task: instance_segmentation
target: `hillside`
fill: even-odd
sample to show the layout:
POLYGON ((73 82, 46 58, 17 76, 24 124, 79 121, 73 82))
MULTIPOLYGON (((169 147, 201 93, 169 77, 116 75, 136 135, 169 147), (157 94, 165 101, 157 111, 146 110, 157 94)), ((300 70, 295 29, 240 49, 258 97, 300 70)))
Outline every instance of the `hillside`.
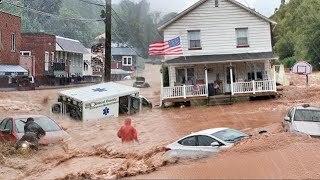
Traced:
MULTIPOLYGON (((67 20, 63 18, 51 17, 42 14, 31 12, 26 8, 20 8, 13 5, 12 4, 18 5, 22 7, 27 7, 36 10, 60 16, 61 17, 69 17, 81 19, 100 19, 100 15, 102 7, 97 6, 83 2, 79 0, 36 0, 19 0, 15 1, 9 1, 0 5, 0 10, 6 12, 18 15, 22 17, 22 32, 44 32, 48 33, 62 36, 70 38, 78 39, 82 42, 88 47, 95 42, 95 37, 100 34, 104 32, 104 22, 89 21, 67 20)), ((103 4, 103 0, 91 0, 90 2, 103 4)))
POLYGON ((274 43, 275 50, 281 60, 287 59, 294 61, 303 59, 309 61, 314 65, 318 65, 320 61, 320 0, 291 0, 290 2, 280 8, 271 18, 277 22, 278 24, 275 30, 274 43))

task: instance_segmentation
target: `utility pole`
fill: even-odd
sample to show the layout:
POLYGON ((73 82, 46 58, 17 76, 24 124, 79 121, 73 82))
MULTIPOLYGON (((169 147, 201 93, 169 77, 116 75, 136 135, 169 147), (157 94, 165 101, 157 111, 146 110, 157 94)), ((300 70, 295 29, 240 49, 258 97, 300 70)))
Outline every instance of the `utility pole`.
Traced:
POLYGON ((105 58, 104 67, 105 71, 104 82, 110 82, 111 80, 111 0, 106 0, 105 20, 105 44, 104 49, 105 47, 105 58))

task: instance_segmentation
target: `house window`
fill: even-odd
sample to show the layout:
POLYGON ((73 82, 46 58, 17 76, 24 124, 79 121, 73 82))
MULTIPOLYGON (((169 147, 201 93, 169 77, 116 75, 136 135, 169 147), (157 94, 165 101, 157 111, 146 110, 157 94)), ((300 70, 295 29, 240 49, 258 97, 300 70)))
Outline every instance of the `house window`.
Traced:
POLYGON ((200 30, 191 30, 193 31, 188 31, 188 36, 189 46, 189 50, 200 50, 201 48, 200 32, 200 30))
POLYGON ((132 66, 132 56, 123 56, 122 59, 122 65, 125 66, 132 66))
POLYGON ((237 42, 237 46, 238 48, 243 47, 249 47, 248 38, 248 28, 236 28, 236 34, 237 42))
POLYGON ((25 56, 31 56, 31 51, 20 51, 20 55, 25 56))
POLYGON ((184 84, 189 85, 193 85, 195 83, 194 79, 195 81, 194 72, 194 68, 184 68, 182 69, 177 69, 176 72, 176 81, 178 84, 176 85, 180 85, 184 84))
POLYGON ((51 63, 53 66, 55 56, 53 51, 52 53, 51 51, 51 61, 52 59, 51 63))
POLYGON ((49 69, 49 52, 45 52, 45 71, 48 71, 49 69))
POLYGON ((215 0, 215 7, 218 7, 219 5, 219 0, 215 0))
POLYGON ((12 33, 11 36, 11 51, 14 52, 15 52, 16 48, 16 40, 15 33, 12 33))

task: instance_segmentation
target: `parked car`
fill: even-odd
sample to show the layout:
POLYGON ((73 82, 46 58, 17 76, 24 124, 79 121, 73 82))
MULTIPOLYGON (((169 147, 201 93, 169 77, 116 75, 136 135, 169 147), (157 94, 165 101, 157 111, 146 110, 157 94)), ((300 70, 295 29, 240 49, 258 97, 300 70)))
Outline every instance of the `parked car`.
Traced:
POLYGON ((46 132, 46 136, 40 139, 39 143, 40 145, 44 145, 53 144, 66 138, 69 136, 54 120, 49 118, 50 117, 39 115, 29 115, 25 116, 20 116, 10 117, 3 119, 0 123, 0 136, 4 139, 10 141, 15 142, 21 138, 24 134, 24 126, 26 121, 28 117, 33 117, 36 123, 40 125, 46 132))
POLYGON ((133 87, 142 88, 149 88, 150 87, 149 83, 145 82, 145 78, 143 77, 136 77, 136 81, 133 83, 133 87))
POLYGON ((173 157, 184 158, 190 158, 199 157, 217 154, 220 150, 231 147, 235 143, 241 140, 241 139, 249 137, 250 135, 240 131, 234 129, 226 128, 216 128, 212 129, 209 129, 193 133, 180 139, 173 143, 168 145, 165 147, 166 155, 171 158, 173 157))
POLYGON ((306 105, 300 105, 292 107, 289 111, 284 119, 283 124, 284 131, 288 131, 293 132, 300 133, 314 137, 320 137, 320 108, 310 106, 309 104, 304 104, 306 105))

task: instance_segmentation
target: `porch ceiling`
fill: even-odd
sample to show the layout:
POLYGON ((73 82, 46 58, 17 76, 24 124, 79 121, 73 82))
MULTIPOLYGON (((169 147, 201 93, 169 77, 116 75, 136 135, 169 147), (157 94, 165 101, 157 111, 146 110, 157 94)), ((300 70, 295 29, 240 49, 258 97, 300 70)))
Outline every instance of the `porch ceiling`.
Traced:
POLYGON ((268 60, 275 59, 275 55, 271 52, 263 52, 259 53, 252 53, 232 54, 212 55, 188 56, 184 57, 182 56, 174 59, 168 60, 164 63, 171 64, 196 64, 203 63, 201 64, 212 63, 228 62, 247 61, 251 61, 268 60))

